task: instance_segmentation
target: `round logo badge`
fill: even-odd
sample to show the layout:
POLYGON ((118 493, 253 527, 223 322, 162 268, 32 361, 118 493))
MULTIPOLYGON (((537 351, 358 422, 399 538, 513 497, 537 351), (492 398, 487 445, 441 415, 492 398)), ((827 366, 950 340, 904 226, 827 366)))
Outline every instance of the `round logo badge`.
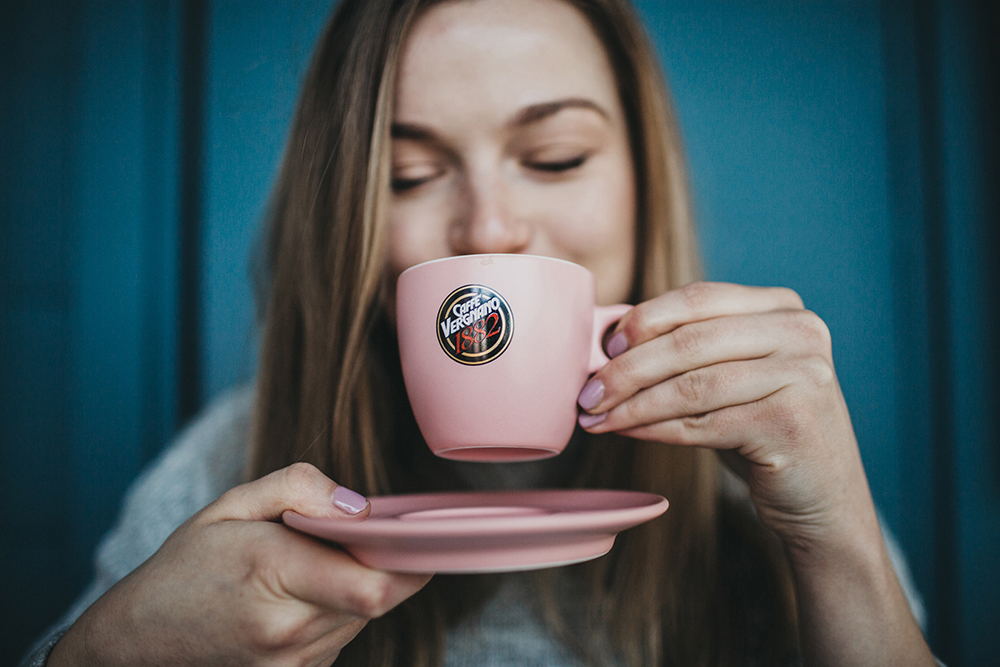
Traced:
POLYGON ((445 353, 454 360, 465 365, 481 365, 496 359, 505 351, 511 340, 514 324, 510 306, 497 291, 482 285, 466 285, 453 291, 442 303, 437 316, 438 340, 445 353))

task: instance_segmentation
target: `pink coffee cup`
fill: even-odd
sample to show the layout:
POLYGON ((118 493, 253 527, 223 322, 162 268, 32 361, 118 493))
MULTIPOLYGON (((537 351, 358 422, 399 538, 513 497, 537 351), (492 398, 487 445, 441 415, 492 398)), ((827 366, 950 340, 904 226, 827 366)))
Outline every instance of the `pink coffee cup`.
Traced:
POLYGON ((586 268, 564 260, 519 254, 464 255, 431 261, 406 269, 398 279, 396 316, 401 360, 407 393, 421 433, 433 453, 444 458, 474 461, 511 461, 541 459, 560 454, 572 436, 577 420, 577 395, 589 376, 609 361, 601 346, 604 334, 631 306, 595 306, 595 278, 586 268))

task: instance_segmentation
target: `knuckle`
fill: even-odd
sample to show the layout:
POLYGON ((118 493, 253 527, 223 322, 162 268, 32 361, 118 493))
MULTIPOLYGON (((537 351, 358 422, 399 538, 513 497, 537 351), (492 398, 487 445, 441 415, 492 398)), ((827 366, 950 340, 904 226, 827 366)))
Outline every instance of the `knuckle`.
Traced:
POLYGON ((793 289, 785 287, 775 287, 774 290, 778 293, 780 301, 787 304, 789 308, 800 309, 804 309, 804 303, 800 295, 793 289))
POLYGON ((775 431, 775 435, 783 442, 797 442, 808 436, 813 431, 814 419, 810 410, 799 401, 789 398, 774 402, 766 416, 775 431))
POLYGON ((207 509, 220 506, 227 506, 235 504, 239 504, 246 495, 246 490, 241 486, 236 486, 226 491, 213 502, 207 509))
POLYGON ((715 412, 707 412, 698 414, 686 416, 681 419, 684 432, 703 432, 711 429, 717 418, 715 412))
POLYGON ((645 393, 640 393, 618 406, 615 411, 620 413, 619 421, 629 424, 639 424, 643 422, 643 416, 645 412, 644 402, 646 398, 645 393))
POLYGON ((217 522, 222 518, 228 517, 235 508, 244 507, 253 495, 248 492, 246 483, 229 489, 212 502, 197 513, 189 520, 190 524, 203 527, 217 522))
POLYGON ((302 462, 296 462, 284 469, 284 480, 286 485, 294 491, 306 491, 313 488, 318 480, 324 475, 314 466, 310 464, 302 462))
POLYGON ((636 341, 641 341, 647 338, 652 323, 649 310, 647 303, 641 303, 633 308, 627 315, 627 320, 623 328, 627 340, 634 345, 636 341))
POLYGON ((699 312, 705 308, 712 298, 715 290, 711 284, 703 281, 699 281, 686 284, 679 289, 679 295, 683 304, 693 312, 699 312))
POLYGON ((700 327, 692 325, 686 325, 677 329, 670 334, 672 338, 674 347, 677 353, 681 356, 687 358, 697 357, 704 344, 704 333, 700 327))
POLYGON ((696 370, 685 373, 676 378, 676 389, 681 398, 689 405, 696 408, 703 403, 708 391, 707 379, 704 373, 696 370))
POLYGON ((812 385, 821 388, 827 387, 833 383, 835 378, 835 373, 832 365, 828 359, 824 356, 818 355, 812 355, 804 361, 803 366, 807 377, 812 385))
POLYGON ((393 587, 388 576, 379 573, 372 576, 363 578, 358 584, 350 600, 353 612, 359 617, 368 619, 381 617, 392 608, 393 587))
POLYGON ((303 639, 304 629, 307 624, 301 616, 289 613, 271 614, 260 616, 252 621, 250 636, 260 651, 268 653, 281 653, 301 643, 303 639))
POLYGON ((806 310, 797 312, 793 319, 797 330, 802 335, 805 340, 813 344, 824 352, 829 352, 832 348, 832 341, 830 332, 828 327, 822 318, 814 312, 806 310))
POLYGON ((623 355, 614 359, 605 370, 599 374, 606 387, 605 397, 630 395, 638 386, 639 382, 638 378, 641 377, 642 365, 640 361, 633 356, 623 355))

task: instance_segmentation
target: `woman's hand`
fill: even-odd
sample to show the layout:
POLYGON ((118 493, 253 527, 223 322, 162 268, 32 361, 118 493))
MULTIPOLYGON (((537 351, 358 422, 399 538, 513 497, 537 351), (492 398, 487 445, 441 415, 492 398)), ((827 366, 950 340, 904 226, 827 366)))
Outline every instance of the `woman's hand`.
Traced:
POLYGON ((793 290, 695 282, 637 306, 623 317, 606 346, 613 359, 580 391, 581 425, 591 433, 614 431, 640 439, 679 445, 696 445, 717 449, 746 478, 761 521, 782 539, 787 549, 795 580, 804 665, 934 665, 934 661, 906 603, 883 542, 846 405, 835 376, 828 329, 819 317, 805 309, 793 290))
POLYGON ((864 512, 871 503, 848 412, 834 373, 829 332, 820 317, 805 309, 799 295, 785 288, 759 288, 717 283, 694 283, 640 304, 623 317, 607 345, 614 358, 581 391, 581 424, 590 432, 614 431, 636 438, 679 445, 697 445, 739 454, 726 459, 749 480, 752 497, 765 524, 793 545, 820 539, 852 519, 851 508, 864 512))
POLYGON ((55 647, 48 665, 222 664, 245 665, 329 665, 370 619, 384 614, 424 586, 431 577, 387 573, 366 568, 346 554, 278 524, 283 510, 293 510, 305 515, 349 521, 365 519, 371 509, 364 499, 345 489, 334 497, 338 486, 310 464, 296 464, 250 483, 234 488, 179 527, 150 559, 113 587, 82 616, 55 647))

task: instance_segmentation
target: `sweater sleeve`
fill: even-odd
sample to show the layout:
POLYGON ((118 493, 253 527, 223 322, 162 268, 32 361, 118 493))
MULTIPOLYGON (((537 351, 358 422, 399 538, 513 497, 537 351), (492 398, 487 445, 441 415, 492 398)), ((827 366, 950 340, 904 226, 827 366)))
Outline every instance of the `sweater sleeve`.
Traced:
POLYGON ((913 579, 908 563, 900 545, 882 517, 879 515, 880 526, 889 556, 904 594, 909 604, 911 610, 921 629, 926 632, 926 610, 919 592, 913 579))
POLYGON ((42 667, 55 645, 77 618, 110 588, 155 553, 170 534, 190 517, 240 481, 245 455, 253 393, 251 388, 243 388, 224 395, 178 437, 130 486, 116 524, 102 539, 95 553, 93 580, 67 613, 38 640, 21 662, 21 667, 42 667))

